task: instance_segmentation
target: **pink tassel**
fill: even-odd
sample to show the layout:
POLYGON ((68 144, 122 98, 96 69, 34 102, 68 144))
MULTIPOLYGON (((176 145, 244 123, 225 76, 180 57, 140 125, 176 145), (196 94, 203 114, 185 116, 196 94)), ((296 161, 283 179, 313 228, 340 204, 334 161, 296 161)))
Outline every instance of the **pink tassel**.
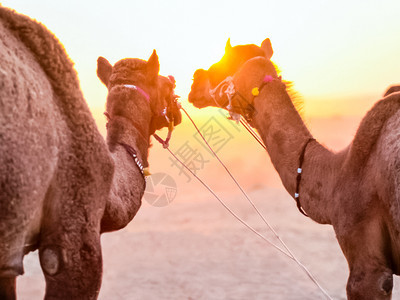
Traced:
POLYGON ((275 79, 270 75, 266 75, 263 80, 265 82, 271 82, 275 79))

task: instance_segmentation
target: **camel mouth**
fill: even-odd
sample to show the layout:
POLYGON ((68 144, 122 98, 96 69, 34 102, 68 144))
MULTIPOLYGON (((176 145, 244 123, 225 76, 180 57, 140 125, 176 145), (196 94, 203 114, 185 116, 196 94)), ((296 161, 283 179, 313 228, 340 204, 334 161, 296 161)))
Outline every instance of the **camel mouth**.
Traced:
POLYGON ((192 92, 191 94, 190 92, 188 99, 189 103, 190 103, 197 108, 203 108, 208 106, 207 103, 208 103, 207 98, 203 96, 199 97, 193 96, 192 92))
POLYGON ((197 101, 193 101, 189 100, 189 101, 194 107, 198 108, 202 108, 206 107, 205 101, 197 99, 195 100, 197 101))
POLYGON ((206 102, 200 102, 202 103, 196 102, 194 103, 192 103, 194 107, 198 108, 199 109, 207 107, 208 106, 204 103, 206 102))

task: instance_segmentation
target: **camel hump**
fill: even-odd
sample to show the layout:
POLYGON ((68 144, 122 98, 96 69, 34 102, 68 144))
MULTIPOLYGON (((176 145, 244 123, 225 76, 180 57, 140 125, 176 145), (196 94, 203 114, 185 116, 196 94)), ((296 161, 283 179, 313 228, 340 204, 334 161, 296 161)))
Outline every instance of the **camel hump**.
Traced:
MULTIPOLYGON (((41 70, 29 66, 25 67, 31 70, 29 77, 34 84, 41 86, 37 93, 41 97, 30 96, 30 100, 32 108, 45 105, 47 108, 42 115, 50 114, 55 125, 40 126, 40 130, 25 131, 37 134, 56 127, 54 138, 57 142, 59 165, 66 169, 70 169, 72 162, 82 170, 86 170, 89 174, 96 174, 100 176, 94 176, 95 182, 99 186, 104 186, 104 193, 108 192, 106 186, 110 184, 112 178, 113 164, 104 140, 98 130, 92 115, 81 91, 76 71, 63 46, 53 34, 43 25, 27 17, 0 5, 0 39, 6 39, 7 35, 11 35, 21 47, 25 47, 28 54, 22 52, 19 63, 25 65, 32 62, 26 58, 31 57, 41 70), (42 89, 44 82, 50 86, 47 90, 42 89)), ((16 94, 20 103, 29 103, 22 95, 24 85, 13 84, 19 89, 16 94)), ((28 121, 27 117, 17 121, 23 124, 39 124, 37 113, 28 121)), ((24 147, 20 147, 28 152, 29 148, 35 143, 25 143, 24 147)), ((10 126, 17 126, 16 119, 10 119, 10 126)), ((16 69, 18 73, 16 77, 22 77, 21 72, 16 69)), ((22 136, 21 141, 29 141, 22 136)), ((7 115, 5 111, 0 111, 3 115, 7 115)), ((44 145, 50 144, 47 141, 44 145)), ((36 164, 35 160, 30 160, 36 164)))
POLYGON ((54 85, 61 85, 61 83, 71 85, 75 85, 75 87, 79 87, 79 83, 72 62, 68 57, 64 48, 55 36, 43 25, 33 20, 26 16, 19 14, 13 10, 4 7, 0 7, 0 18, 3 23, 29 50, 34 56, 54 85))
MULTIPOLYGON (((80 143, 85 143, 89 145, 94 143, 98 145, 99 154, 107 156, 109 155, 100 149, 104 149, 104 142, 99 132, 86 102, 81 91, 78 78, 72 62, 69 58, 63 46, 53 34, 43 25, 33 20, 10 9, 0 6, 0 20, 5 28, 27 48, 46 75, 47 79, 51 86, 53 91, 58 97, 54 97, 52 100, 58 108, 69 130, 74 133, 70 137, 80 143)), ((91 153, 95 152, 92 145, 91 148, 83 146, 81 152, 90 151, 91 153)), ((94 155, 89 153, 90 156, 94 155)))
POLYGON ((400 110, 400 93, 393 93, 377 102, 366 115, 361 122, 354 139, 350 149, 349 158, 347 162, 351 164, 355 168, 359 169, 365 164, 378 141, 382 133, 382 130, 389 119, 395 115, 400 110))
POLYGON ((24 15, 20 14, 13 10, 0 6, 0 20, 3 24, 32 54, 45 73, 55 93, 69 102, 65 107, 72 105, 82 106, 83 99, 77 75, 72 62, 69 58, 63 46, 53 34, 43 25, 35 21, 24 15))

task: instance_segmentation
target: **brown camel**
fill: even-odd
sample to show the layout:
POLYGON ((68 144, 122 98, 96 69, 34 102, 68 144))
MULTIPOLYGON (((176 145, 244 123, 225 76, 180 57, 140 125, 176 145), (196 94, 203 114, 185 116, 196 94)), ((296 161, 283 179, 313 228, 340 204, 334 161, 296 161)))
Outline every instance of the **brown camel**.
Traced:
MULTIPOLYGON (((45 299, 96 299, 101 285, 102 263, 100 236, 102 232, 117 230, 127 225, 139 209, 145 185, 145 180, 140 166, 146 166, 150 136, 157 129, 168 125, 159 112, 165 101, 174 100, 173 83, 169 79, 158 76, 159 64, 157 55, 154 51, 148 62, 138 59, 122 59, 113 67, 103 58, 98 59, 98 75, 108 87, 107 112, 110 117, 106 143, 100 134, 81 92, 76 72, 62 45, 44 26, 9 9, 0 6, 0 174, 0 299, 15 299, 16 276, 23 274, 23 257, 27 252, 39 249, 39 257, 46 281, 45 299)), ((179 123, 179 112, 170 105, 169 116, 179 123)))
POLYGON ((295 107, 286 86, 278 75, 275 66, 268 58, 272 52, 253 58, 244 63, 231 80, 227 80, 210 93, 210 73, 200 78, 195 77, 189 99, 196 107, 215 106, 225 107, 230 102, 232 112, 245 116, 252 126, 256 128, 265 144, 273 164, 279 174, 285 188, 296 200, 301 208, 317 223, 333 225, 339 243, 348 263, 350 271, 347 286, 348 299, 390 299, 393 285, 393 274, 399 275, 400 271, 400 106, 400 93, 393 93, 376 103, 363 119, 352 143, 345 149, 337 154, 332 152, 313 139, 295 107), (229 94, 227 90, 233 88, 233 92, 229 94))

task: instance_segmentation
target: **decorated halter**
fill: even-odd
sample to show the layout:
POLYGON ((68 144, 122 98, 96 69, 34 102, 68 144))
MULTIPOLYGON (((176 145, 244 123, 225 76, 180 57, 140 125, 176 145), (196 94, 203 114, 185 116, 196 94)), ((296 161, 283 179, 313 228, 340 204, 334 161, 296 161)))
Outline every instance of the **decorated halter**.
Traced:
MULTIPOLYGON (((167 103, 167 106, 160 112, 159 116, 164 117, 168 124, 168 131, 167 138, 164 140, 155 133, 153 135, 157 141, 161 143, 165 149, 167 148, 172 135, 172 131, 174 130, 174 117, 173 110, 175 109, 179 110, 181 108, 181 104, 176 100, 180 97, 173 93, 173 94, 167 103)), ((143 176, 143 177, 151 175, 148 168, 144 168, 138 157, 135 149, 128 145, 123 143, 120 143, 126 150, 130 156, 132 156, 133 160, 143 176)), ((150 95, 141 88, 135 85, 129 84, 124 84, 123 87, 130 89, 137 90, 150 104, 150 95)), ((107 111, 103 113, 107 119, 106 127, 108 130, 108 123, 111 119, 110 115, 107 111)), ((171 83, 175 86, 175 80, 173 76, 169 75, 168 77, 171 83)))
POLYGON ((148 94, 141 88, 135 85, 129 84, 124 84, 123 86, 130 89, 136 90, 149 102, 150 102, 150 98, 149 94, 148 94))
MULTIPOLYGON (((179 111, 181 108, 181 104, 177 100, 181 97, 173 93, 167 102, 167 106, 162 110, 161 115, 163 117, 164 117, 168 124, 168 131, 166 139, 164 140, 159 136, 157 134, 153 134, 154 138, 160 143, 162 144, 163 148, 168 148, 169 146, 169 142, 172 136, 172 131, 174 130, 175 122, 178 121, 174 119, 174 111, 179 111)), ((176 86, 175 82, 175 78, 171 75, 168 76, 169 81, 173 84, 173 88, 174 90, 176 86)))
POLYGON ((260 91, 266 84, 275 80, 277 80, 281 81, 281 77, 277 78, 279 79, 273 77, 270 75, 266 75, 263 79, 263 81, 260 87, 256 87, 252 89, 252 94, 254 97, 258 96, 260 91))
POLYGON ((218 107, 226 108, 228 111, 230 115, 230 119, 236 121, 237 123, 240 119, 240 114, 233 112, 232 103, 232 99, 234 96, 236 92, 233 80, 233 77, 229 76, 228 76, 213 89, 210 89, 209 92, 214 101, 218 107), (227 98, 227 101, 223 104, 222 105, 217 102, 216 97, 216 93, 221 99, 225 94, 227 98))
MULTIPOLYGON (((131 84, 124 84, 123 87, 134 90, 138 91, 147 101, 149 104, 150 102, 150 97, 148 93, 147 93, 141 88, 135 85, 131 84)), ((108 130, 108 123, 111 119, 111 118, 110 114, 106 111, 105 110, 104 115, 105 115, 107 120, 106 127, 108 130)))
MULTIPOLYGON (((241 115, 249 122, 252 120, 252 112, 254 112, 254 107, 253 105, 254 99, 250 102, 242 95, 236 90, 234 85, 233 78, 229 76, 224 80, 215 88, 209 91, 211 96, 215 102, 219 107, 224 107, 228 110, 230 115, 230 119, 234 120, 239 123, 241 115), (239 96, 247 103, 247 107, 241 110, 241 114, 234 112, 232 105, 232 100, 234 96, 239 96), (222 105, 219 104, 216 99, 216 93, 221 99, 225 94, 227 97, 227 101, 222 105), (252 110, 249 109, 250 106, 252 110)), ((300 202, 300 187, 302 176, 303 171, 302 167, 304 160, 305 153, 308 145, 316 139, 312 138, 309 138, 303 147, 299 159, 299 166, 297 170, 296 185, 294 196, 298 210, 305 216, 308 217, 307 213, 303 209, 300 202)), ((267 74, 263 79, 263 80, 260 86, 252 89, 251 93, 254 98, 259 96, 260 92, 265 86, 274 81, 282 82, 282 77, 275 78, 267 74)))
POLYGON ((257 97, 262 89, 269 83, 275 81, 282 81, 281 77, 275 78, 270 75, 266 75, 263 79, 263 81, 259 87, 253 88, 251 92, 254 98, 250 101, 249 101, 240 93, 236 90, 234 82, 232 77, 230 76, 225 79, 213 89, 210 89, 209 93, 217 105, 227 109, 230 115, 230 119, 231 119, 239 123, 241 115, 247 120, 245 121, 251 122, 253 118, 254 111, 255 111, 253 103, 255 97, 257 97), (232 100, 236 96, 238 96, 244 100, 247 105, 243 107, 239 101, 240 113, 235 112, 233 107, 232 100), (226 95, 227 101, 222 105, 219 104, 216 99, 217 92, 220 98, 226 95))

